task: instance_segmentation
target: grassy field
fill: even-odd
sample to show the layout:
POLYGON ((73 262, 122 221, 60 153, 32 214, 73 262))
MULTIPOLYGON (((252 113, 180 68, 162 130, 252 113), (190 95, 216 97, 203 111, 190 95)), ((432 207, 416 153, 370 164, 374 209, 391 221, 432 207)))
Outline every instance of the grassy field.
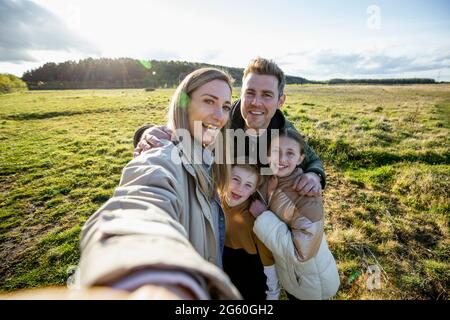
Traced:
MULTIPOLYGON (((450 85, 420 85, 414 86, 291 86, 287 88, 288 98, 283 111, 309 139, 310 144, 324 161, 328 177, 328 183, 324 196, 327 215, 326 229, 331 249, 337 261, 342 283, 337 299, 450 299, 450 279, 449 193, 450 187, 450 85), (366 284, 368 267, 374 265, 381 269, 380 286, 370 290, 366 284)), ((139 125, 147 123, 163 123, 172 89, 149 92, 142 90, 103 90, 39 91, 0 95, 0 291, 41 286, 66 284, 68 268, 77 264, 79 258, 78 245, 81 227, 88 217, 111 196, 120 179, 121 170, 131 158, 133 132, 139 125)))

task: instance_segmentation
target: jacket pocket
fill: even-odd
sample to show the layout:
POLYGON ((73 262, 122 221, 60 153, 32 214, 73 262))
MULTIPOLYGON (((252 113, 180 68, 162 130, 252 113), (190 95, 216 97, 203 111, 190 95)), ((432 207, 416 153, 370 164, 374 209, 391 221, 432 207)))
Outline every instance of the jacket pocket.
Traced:
POLYGON ((287 282, 287 284, 283 284, 281 285, 287 286, 291 288, 295 287, 299 287, 298 286, 297 284, 301 283, 301 274, 296 273, 296 262, 289 259, 282 259, 283 263, 282 267, 280 268, 283 268, 285 272, 282 272, 282 273, 287 282))

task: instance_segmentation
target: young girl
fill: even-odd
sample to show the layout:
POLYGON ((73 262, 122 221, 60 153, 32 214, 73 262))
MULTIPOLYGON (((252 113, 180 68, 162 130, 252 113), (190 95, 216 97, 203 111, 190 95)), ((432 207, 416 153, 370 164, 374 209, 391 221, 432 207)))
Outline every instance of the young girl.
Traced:
POLYGON ((237 164, 232 167, 231 176, 226 193, 220 198, 226 219, 226 230, 225 245, 223 259, 223 267, 233 283, 239 290, 245 300, 277 300, 280 292, 274 264, 273 255, 261 241, 256 236, 252 230, 255 218, 249 213, 249 208, 252 200, 252 196, 261 183, 262 179, 256 166, 248 164, 237 164))
POLYGON ((304 140, 297 131, 290 129, 282 129, 277 136, 272 139, 269 156, 270 164, 274 176, 270 177, 261 189, 264 198, 270 210, 257 199, 252 205, 251 212, 256 218, 254 226, 254 232, 273 253, 278 274, 281 284, 289 294, 300 299, 327 299, 335 295, 339 286, 339 276, 334 258, 328 247, 324 232, 324 214, 322 198, 302 196, 292 189, 293 182, 304 173, 299 166, 305 158, 304 151, 304 140))

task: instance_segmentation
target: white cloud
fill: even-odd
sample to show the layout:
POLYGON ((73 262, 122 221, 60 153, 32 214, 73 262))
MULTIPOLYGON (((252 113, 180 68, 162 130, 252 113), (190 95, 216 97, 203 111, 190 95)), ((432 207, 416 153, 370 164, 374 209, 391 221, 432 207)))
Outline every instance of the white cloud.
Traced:
POLYGON ((9 62, 18 63, 24 61, 28 61, 32 62, 37 61, 36 57, 33 55, 33 51, 45 50, 50 51, 66 51, 64 52, 76 51, 80 53, 96 53, 97 51, 94 46, 67 28, 64 22, 56 15, 44 8, 28 0, 0 0, 0 62, 9 62))
POLYGON ((440 71, 446 72, 450 71, 450 51, 438 50, 434 52, 421 55, 415 54, 401 54, 389 53, 388 49, 380 50, 345 52, 340 50, 330 49, 322 49, 320 50, 307 50, 282 56, 277 59, 281 66, 289 73, 315 79, 326 79, 339 77, 346 78, 396 77, 429 77, 434 78, 438 75, 440 71))

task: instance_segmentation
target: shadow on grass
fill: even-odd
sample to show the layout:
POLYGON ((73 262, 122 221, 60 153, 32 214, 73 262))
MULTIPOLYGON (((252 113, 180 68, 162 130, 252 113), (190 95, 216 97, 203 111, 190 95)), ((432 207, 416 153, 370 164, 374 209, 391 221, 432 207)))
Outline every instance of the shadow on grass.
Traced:
POLYGON ((89 114, 104 113, 111 113, 129 111, 145 110, 153 108, 157 108, 157 106, 145 105, 147 106, 140 106, 122 107, 113 109, 107 108, 94 109, 78 111, 64 111, 42 112, 22 113, 3 116, 0 116, 0 118, 8 120, 22 121, 33 120, 38 120, 49 119, 57 117, 65 117, 69 116, 89 114))
POLYGON ((87 113, 91 113, 92 112, 72 111, 63 111, 59 112, 44 112, 28 113, 16 114, 2 117, 5 119, 21 121, 26 120, 38 120, 54 118, 54 117, 69 116, 78 115, 87 113))

